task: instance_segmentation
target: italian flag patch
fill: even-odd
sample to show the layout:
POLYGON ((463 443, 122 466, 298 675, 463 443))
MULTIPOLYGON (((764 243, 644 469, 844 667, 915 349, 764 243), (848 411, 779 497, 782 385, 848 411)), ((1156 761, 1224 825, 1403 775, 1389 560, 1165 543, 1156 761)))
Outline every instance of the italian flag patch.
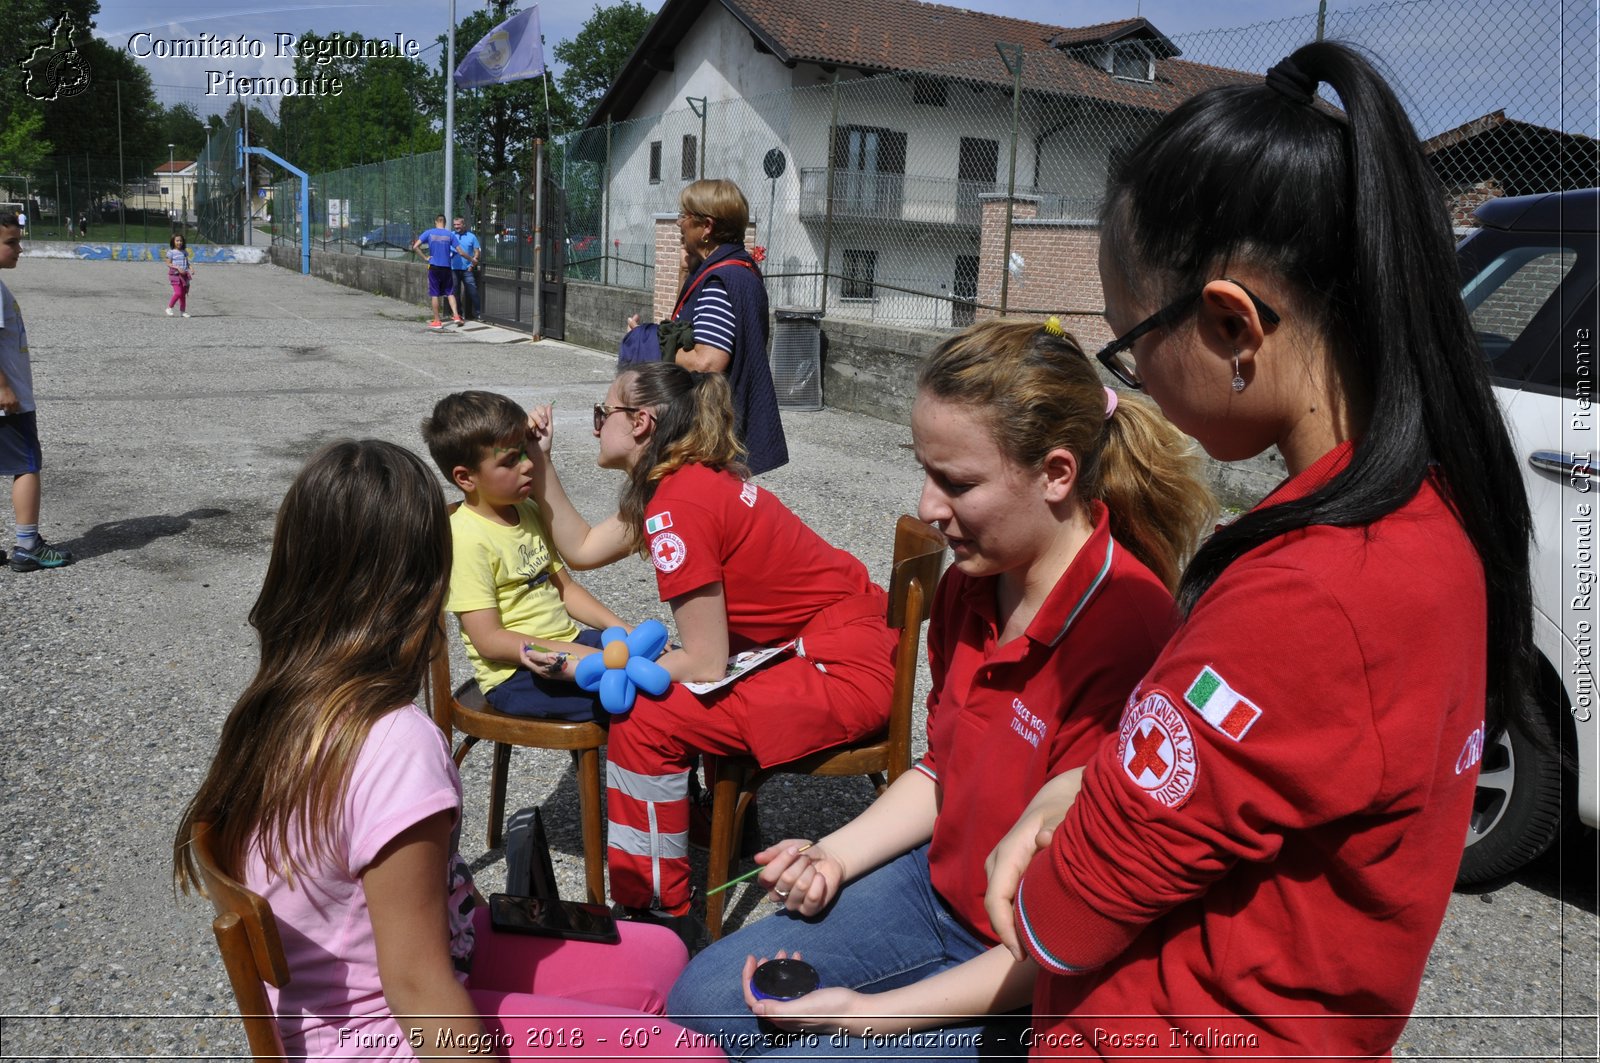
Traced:
POLYGON ((647 535, 656 533, 671 528, 673 524, 671 515, 669 511, 649 518, 645 521, 644 530, 647 535))
POLYGON ((1261 714, 1261 710, 1253 703, 1232 689, 1224 679, 1207 665, 1194 680, 1184 695, 1185 702, 1213 727, 1234 741, 1240 741, 1261 714))

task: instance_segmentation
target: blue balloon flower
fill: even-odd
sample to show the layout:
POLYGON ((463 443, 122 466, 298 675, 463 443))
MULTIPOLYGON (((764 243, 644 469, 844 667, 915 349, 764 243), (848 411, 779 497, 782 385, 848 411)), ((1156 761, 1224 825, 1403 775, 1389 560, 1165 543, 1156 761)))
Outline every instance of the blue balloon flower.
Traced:
POLYGON ((602 633, 602 652, 585 656, 575 670, 576 683, 583 689, 598 692, 602 708, 616 716, 631 710, 639 688, 654 696, 664 694, 671 684, 671 675, 655 661, 665 648, 669 638, 667 628, 658 621, 651 619, 640 623, 630 634, 620 627, 612 627, 602 633))

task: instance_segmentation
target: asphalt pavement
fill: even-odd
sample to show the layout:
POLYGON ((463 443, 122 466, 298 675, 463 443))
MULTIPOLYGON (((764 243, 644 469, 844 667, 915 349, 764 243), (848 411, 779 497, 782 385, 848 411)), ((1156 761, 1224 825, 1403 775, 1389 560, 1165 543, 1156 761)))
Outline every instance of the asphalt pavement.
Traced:
MULTIPOLYGON (((612 510, 621 481, 595 466, 589 419, 611 376, 614 355, 490 332, 429 332, 426 310, 267 266, 219 265, 197 270, 187 320, 163 315, 170 289, 156 264, 24 259, 2 278, 17 296, 29 329, 45 458, 43 532, 79 556, 70 568, 0 578, 0 1058, 245 1056, 246 1049, 203 899, 174 896, 170 874, 175 823, 209 763, 221 722, 252 671, 256 646, 246 618, 265 568, 275 509, 300 463, 322 443, 344 437, 380 436, 426 455, 417 426, 439 396, 468 387, 500 390, 524 404, 556 402, 556 461, 579 508, 596 518, 612 510)), ((1433 1059, 1593 1059, 1596 1049, 1595 853, 1592 834, 1562 866, 1551 860, 1492 892, 1454 896, 1397 1057, 1433 1059)), ((885 578, 895 516, 915 510, 920 481, 906 428, 862 416, 829 411, 784 414, 792 463, 760 480, 810 523, 885 578)), ((542 803, 567 897, 582 896, 575 780, 566 754, 518 750, 513 757, 510 807, 542 803)), ((777 779, 762 792, 763 837, 816 836, 856 815, 872 797, 865 780, 777 779)), ((503 853, 484 846, 488 753, 480 749, 466 758, 463 850, 486 894, 503 882, 503 853)), ((647 564, 636 558, 580 578, 625 617, 668 619, 647 564)), ((769 909, 756 891, 736 886, 729 908, 735 922, 762 917, 769 909)), ((458 644, 456 674, 469 673, 458 644)))

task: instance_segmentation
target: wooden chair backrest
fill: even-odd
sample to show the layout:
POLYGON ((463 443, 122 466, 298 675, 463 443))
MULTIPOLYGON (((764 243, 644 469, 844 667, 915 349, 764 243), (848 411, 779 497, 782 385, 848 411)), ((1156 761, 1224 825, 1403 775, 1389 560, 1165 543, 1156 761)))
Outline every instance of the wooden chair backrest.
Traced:
POLYGON ((289 983, 289 972, 273 913, 265 900, 220 869, 211 844, 211 823, 198 822, 193 829, 190 843, 201 872, 205 890, 217 913, 212 925, 236 998, 252 1055, 259 1060, 283 1058, 285 1046, 263 984, 281 988, 289 983))
POLYGON ((909 515, 902 515, 897 522, 889 592, 888 625, 900 630, 888 733, 889 755, 888 780, 891 784, 909 765, 913 698, 919 653, 921 626, 930 617, 934 593, 942 570, 946 539, 938 529, 909 515))

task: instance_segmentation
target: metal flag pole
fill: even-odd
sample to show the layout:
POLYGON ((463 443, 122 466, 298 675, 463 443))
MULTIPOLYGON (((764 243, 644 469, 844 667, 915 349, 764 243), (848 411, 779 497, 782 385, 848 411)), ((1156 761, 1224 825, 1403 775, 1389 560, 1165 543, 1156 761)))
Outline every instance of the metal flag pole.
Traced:
POLYGON ((455 86, 454 88, 456 15, 455 0, 449 0, 449 23, 445 77, 446 83, 446 106, 444 148, 444 199, 443 210, 448 224, 453 215, 453 155, 455 86))

